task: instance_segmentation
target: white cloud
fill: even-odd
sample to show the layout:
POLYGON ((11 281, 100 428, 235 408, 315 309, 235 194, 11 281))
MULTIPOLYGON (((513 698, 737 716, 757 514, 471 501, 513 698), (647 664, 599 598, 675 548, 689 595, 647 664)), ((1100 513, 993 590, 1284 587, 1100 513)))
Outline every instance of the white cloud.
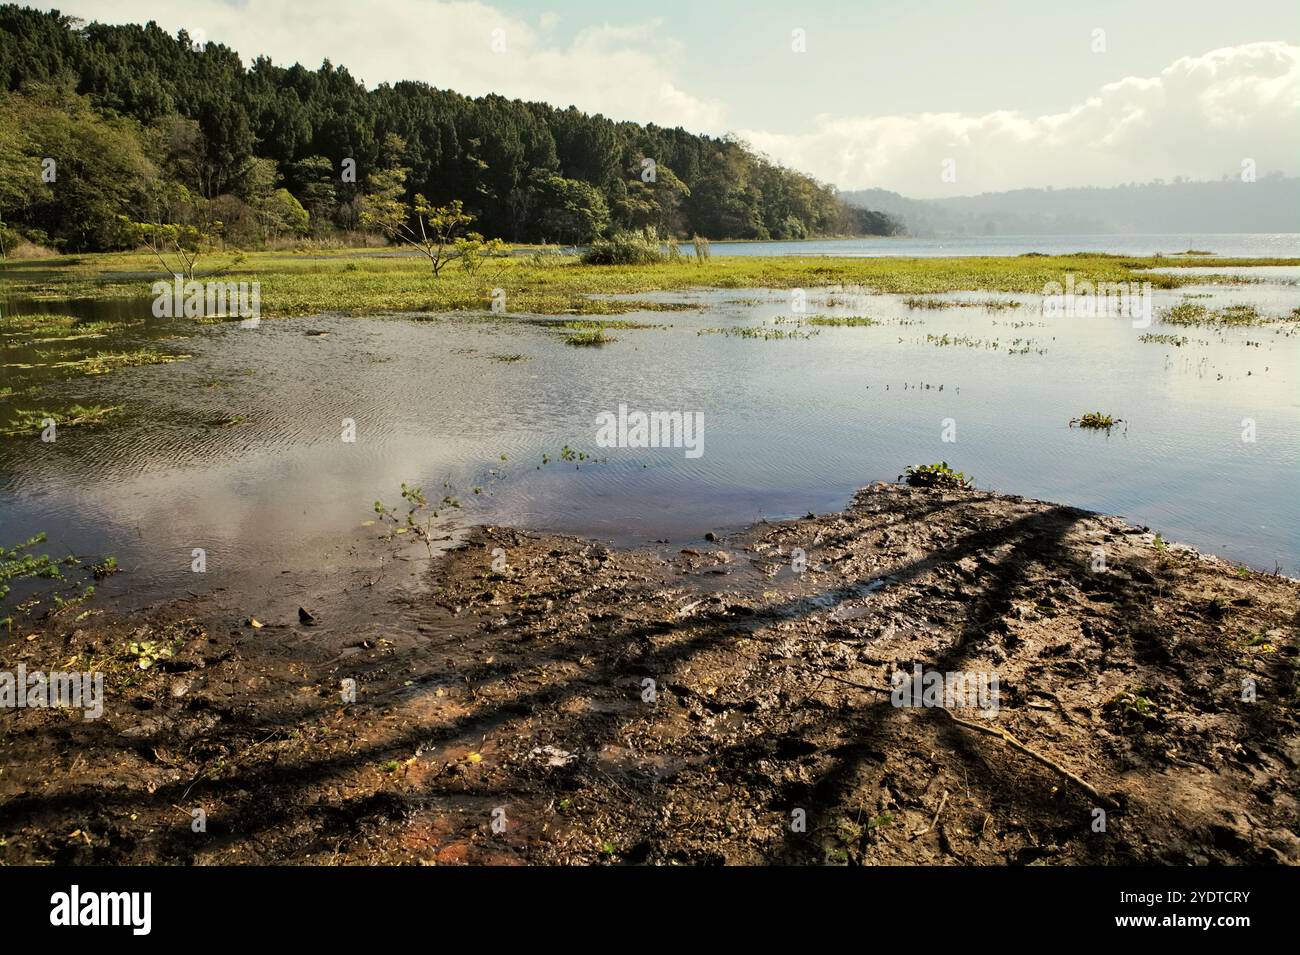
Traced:
POLYGON ((1199 180, 1239 174, 1243 158, 1254 160, 1261 175, 1271 170, 1300 173, 1300 46, 1276 42, 1260 42, 1178 59, 1156 77, 1124 79, 1107 85, 1064 113, 1035 116, 1004 110, 977 115, 950 113, 851 117, 819 116, 811 133, 796 135, 745 129, 738 134, 772 157, 847 189, 877 186, 919 197, 966 194, 1034 186, 1108 185, 1184 175, 1199 180), (956 160, 956 181, 948 184, 940 179, 943 159, 956 160))
MULTIPOLYGON (((793 134, 771 129, 739 130, 739 135, 778 160, 847 189, 879 186, 915 196, 958 195, 1031 186, 1107 185, 1183 175, 1202 179, 1238 174, 1243 159, 1253 159, 1259 171, 1300 172, 1300 46, 1264 41, 1181 58, 1153 77, 1131 77, 1103 86, 1092 96, 1060 114, 1033 115, 1011 108, 976 114, 820 115, 809 132, 793 134), (944 183, 939 173, 944 159, 956 160, 956 182, 944 183)), ((184 27, 235 48, 247 62, 264 53, 283 66, 298 61, 312 69, 327 57, 370 85, 411 78, 473 96, 491 92, 602 113, 613 118, 682 126, 694 132, 719 133, 727 128, 724 102, 679 86, 686 54, 663 21, 589 23, 562 41, 561 16, 548 10, 529 20, 475 0, 196 0, 161 10, 154 0, 61 0, 63 11, 79 16, 141 23, 153 18, 169 32, 184 27), (493 30, 504 30, 505 52, 492 53, 493 30)))
POLYGON ((162 8, 153 0, 117 0, 110 8, 93 0, 64 0, 58 5, 67 14, 119 23, 155 21, 170 33, 183 28, 234 48, 247 63, 261 53, 283 66, 296 62, 313 69, 326 58, 372 87, 382 82, 418 80, 469 95, 494 93, 607 114, 612 118, 716 132, 722 128, 724 108, 718 101, 689 94, 673 81, 674 63, 681 49, 666 37, 661 22, 593 26, 580 30, 566 46, 550 38, 560 19, 552 12, 540 16, 535 27, 528 20, 472 0, 254 0, 233 4, 219 0, 191 0, 171 8, 162 8), (492 52, 493 30, 503 30, 505 52, 492 52))

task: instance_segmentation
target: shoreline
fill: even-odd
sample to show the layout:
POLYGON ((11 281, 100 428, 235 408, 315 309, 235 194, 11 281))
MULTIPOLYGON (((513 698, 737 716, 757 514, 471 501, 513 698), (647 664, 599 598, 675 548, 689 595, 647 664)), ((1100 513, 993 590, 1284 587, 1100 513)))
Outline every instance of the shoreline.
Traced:
POLYGON ((5 666, 101 665, 106 672, 105 717, 89 722, 60 709, 11 713, 0 780, 0 858, 6 862, 139 863, 277 862, 580 863, 764 862, 893 864, 1300 863, 1299 806, 1287 783, 1300 765, 1295 609, 1300 581, 1249 571, 1156 538, 1114 517, 987 491, 935 491, 877 482, 837 513, 752 525, 698 547, 614 549, 580 538, 484 526, 430 564, 416 560, 378 587, 359 570, 304 595, 316 624, 294 622, 287 603, 254 630, 238 614, 242 595, 180 599, 127 618, 57 619, 3 638, 5 666), (934 670, 997 674, 1001 705, 992 721, 966 710, 959 718, 1001 730, 1094 789, 1095 796, 1022 751, 928 711, 890 706, 889 676, 919 664, 934 670), (147 671, 122 657, 121 646, 151 638, 175 648, 147 671), (1106 833, 1093 832, 1093 810, 1108 807, 1106 833), (207 833, 191 831, 192 809, 205 810, 207 833), (341 681, 355 680, 356 702, 341 702, 341 681), (1255 703, 1239 700, 1245 679, 1255 680, 1255 703), (788 825, 792 810, 805 810, 805 832, 788 825), (495 832, 493 809, 510 822, 495 832))

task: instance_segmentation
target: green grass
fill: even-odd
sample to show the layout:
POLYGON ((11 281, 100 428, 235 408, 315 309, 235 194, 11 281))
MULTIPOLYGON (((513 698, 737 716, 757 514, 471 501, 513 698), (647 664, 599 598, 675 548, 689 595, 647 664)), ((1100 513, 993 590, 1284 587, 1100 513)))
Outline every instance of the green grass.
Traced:
MULTIPOLYGON (((595 295, 621 295, 700 288, 779 289, 846 286, 910 296, 937 295, 966 290, 1040 294, 1046 284, 1072 272, 1078 281, 1109 282, 1150 281, 1155 288, 1175 288, 1206 277, 1144 272, 1168 262, 1153 258, 1098 255, 934 258, 716 257, 701 267, 692 259, 623 266, 583 265, 574 257, 552 257, 558 261, 542 266, 523 256, 496 260, 476 277, 453 266, 436 279, 417 258, 378 257, 347 251, 334 254, 249 253, 237 260, 231 253, 202 261, 197 279, 260 282, 263 317, 336 312, 364 314, 386 311, 490 311, 494 287, 505 291, 508 313, 563 314, 605 314, 681 308, 680 304, 626 299, 591 298, 595 295)), ((116 253, 9 262, 0 272, 12 292, 42 299, 150 297, 158 266, 147 255, 116 253)), ((1188 257, 1180 265, 1298 265, 1300 259, 1240 260, 1188 257)))

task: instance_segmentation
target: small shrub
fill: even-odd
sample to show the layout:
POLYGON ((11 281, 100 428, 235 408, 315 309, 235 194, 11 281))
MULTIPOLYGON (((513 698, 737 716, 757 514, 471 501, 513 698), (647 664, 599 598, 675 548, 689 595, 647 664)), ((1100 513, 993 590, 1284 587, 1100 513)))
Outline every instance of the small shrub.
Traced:
POLYGON ((606 335, 602 328, 597 329, 576 331, 566 337, 566 341, 569 345, 583 347, 604 345, 616 341, 615 337, 606 335))
POLYGON ((973 483, 973 477, 968 477, 962 472, 957 472, 950 468, 945 461, 937 464, 909 466, 904 475, 900 475, 900 480, 913 487, 928 487, 946 489, 969 489, 973 483))
POLYGON ((636 265, 655 264, 670 260, 664 251, 661 238, 652 226, 639 230, 615 232, 610 238, 596 240, 582 258, 583 264, 600 265, 636 265))

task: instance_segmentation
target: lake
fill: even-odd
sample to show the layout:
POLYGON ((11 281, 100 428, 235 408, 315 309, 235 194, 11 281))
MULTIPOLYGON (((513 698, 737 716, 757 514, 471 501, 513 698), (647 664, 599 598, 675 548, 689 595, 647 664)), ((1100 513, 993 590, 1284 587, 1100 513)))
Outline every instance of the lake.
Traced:
POLYGON ((1228 257, 1300 257, 1300 233, 1254 234, 1216 234, 1175 233, 1143 235, 1058 235, 939 237, 933 238, 899 237, 871 237, 858 239, 754 242, 715 242, 710 245, 715 255, 805 256, 888 257, 1004 256, 1037 253, 1057 255, 1078 252, 1102 252, 1128 256, 1175 255, 1192 250, 1228 257))
MULTIPOLYGON (((869 327, 812 327, 798 323, 787 292, 730 289, 659 294, 696 310, 620 316, 660 327, 612 330, 613 344, 581 348, 568 345, 556 318, 409 315, 361 318, 332 315, 262 322, 260 327, 147 322, 105 348, 146 340, 194 355, 187 361, 77 379, 54 387, 53 399, 129 405, 117 427, 63 431, 53 445, 26 438, 0 442, 0 503, 6 544, 46 530, 51 553, 114 554, 127 572, 105 581, 104 592, 160 597, 195 587, 191 549, 208 552, 207 585, 345 562, 356 543, 375 537, 373 502, 398 503, 401 482, 421 483, 431 499, 456 498, 439 516, 447 530, 480 522, 592 535, 624 545, 663 540, 683 544, 750 521, 842 509, 855 489, 873 480, 895 480, 907 465, 945 460, 984 487, 1118 514, 1179 541, 1266 569, 1300 569, 1298 358, 1293 324, 1248 328, 1173 328, 1156 324, 1144 331, 1187 336, 1182 346, 1143 342, 1128 319, 1044 316, 1039 297, 972 292, 941 297, 973 307, 915 308, 899 297, 851 289, 809 290, 808 314, 872 316, 869 327), (691 458, 680 448, 602 448, 597 444, 597 415, 632 409, 700 413, 704 453, 691 458), (1108 433, 1072 429, 1069 420, 1091 409, 1109 412, 1125 422, 1108 433), (1243 419, 1254 421, 1256 441, 1243 441, 1243 419), (343 441, 345 418, 355 422, 355 442, 343 441)), ((1286 272, 1245 286, 1208 285, 1154 293, 1157 310, 1192 296, 1210 306, 1247 302, 1275 315, 1300 305, 1300 289, 1286 272)), ((148 315, 148 300, 112 306, 148 315)))

